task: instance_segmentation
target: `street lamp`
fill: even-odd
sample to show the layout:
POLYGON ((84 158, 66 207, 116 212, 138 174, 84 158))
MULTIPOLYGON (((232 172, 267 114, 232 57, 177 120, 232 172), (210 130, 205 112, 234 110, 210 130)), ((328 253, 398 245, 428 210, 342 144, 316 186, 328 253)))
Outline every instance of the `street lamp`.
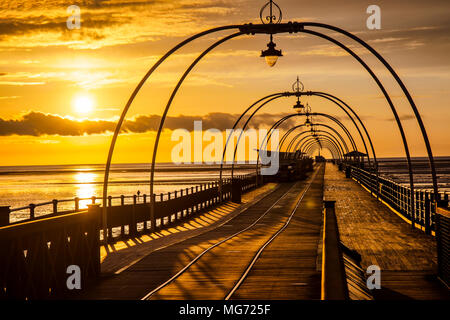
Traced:
POLYGON ((300 81, 298 76, 297 75, 297 79, 292 86, 292 89, 296 96, 297 96, 297 100, 295 105, 292 107, 297 110, 298 113, 300 113, 304 111, 305 107, 300 101, 300 96, 304 89, 304 86, 302 82, 300 81))
POLYGON ((312 115, 310 119, 311 108, 307 102, 305 109, 305 113, 306 117, 305 126, 307 127, 311 127, 312 130, 312 124, 313 126, 312 119, 312 115))
POLYGON ((275 49, 276 45, 273 41, 272 36, 271 34, 270 37, 270 41, 267 45, 268 49, 262 51, 261 53, 261 57, 264 57, 267 64, 271 67, 273 67, 276 63, 279 57, 283 56, 281 50, 279 50, 275 49))
POLYGON ((308 114, 305 122, 305 126, 307 127, 310 127, 312 124, 310 120, 309 116, 308 114))
MULTIPOLYGON (((263 24, 280 24, 282 17, 282 13, 280 7, 271 0, 263 6, 260 11, 260 18, 263 24), (269 7, 269 15, 267 15, 263 19, 264 12, 267 7, 269 7), (274 5, 278 12, 278 17, 273 13, 274 5)), ((271 67, 275 65, 279 57, 283 56, 281 50, 275 49, 276 45, 273 41, 273 35, 274 34, 270 33, 270 41, 267 45, 268 49, 261 51, 261 57, 264 57, 267 64, 271 67)))

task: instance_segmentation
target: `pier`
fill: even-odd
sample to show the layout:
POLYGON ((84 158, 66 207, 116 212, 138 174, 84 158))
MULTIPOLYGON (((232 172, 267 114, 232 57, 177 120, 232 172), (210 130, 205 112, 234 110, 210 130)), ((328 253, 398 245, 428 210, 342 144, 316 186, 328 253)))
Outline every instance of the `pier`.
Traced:
MULTIPOLYGON (((69 213, 12 224, 0 228, 1 253, 15 258, 2 265, 1 276, 3 287, 2 298, 19 298, 48 299, 62 297, 69 299, 198 299, 202 300, 215 299, 235 300, 244 299, 308 300, 329 299, 450 299, 445 282, 445 261, 439 261, 437 247, 441 247, 441 259, 448 255, 446 243, 436 241, 436 231, 439 235, 439 223, 433 225, 433 236, 418 228, 413 229, 403 216, 354 178, 348 177, 348 171, 340 165, 318 161, 303 180, 282 183, 257 181, 255 175, 238 177, 239 183, 226 183, 223 199, 219 200, 219 193, 214 184, 193 194, 161 201, 158 210, 165 208, 164 214, 158 212, 157 217, 161 220, 153 231, 142 207, 148 207, 148 203, 124 205, 108 208, 111 239, 109 244, 102 244, 104 239, 95 236, 101 230, 99 205, 90 205, 88 211, 69 213), (83 271, 82 291, 72 292, 57 283, 67 278, 64 266, 70 264, 80 265, 83 271), (381 269, 381 289, 368 290, 366 286, 366 269, 373 264, 381 269), (232 201, 232 193, 239 194, 240 201, 232 201)), ((432 220, 436 221, 437 214, 433 213, 432 220)))
MULTIPOLYGON (((385 43, 374 38, 366 40, 339 27, 315 21, 282 21, 283 15, 279 5, 270 0, 259 11, 261 23, 233 24, 213 27, 190 36, 164 52, 146 71, 126 101, 116 122, 98 119, 74 120, 68 117, 42 113, 42 119, 51 118, 50 125, 73 126, 72 130, 62 130, 62 136, 112 133, 104 164, 101 194, 89 191, 89 197, 66 199, 42 199, 34 203, 0 207, 0 299, 7 300, 325 300, 450 300, 450 209, 446 183, 441 180, 439 162, 433 153, 429 137, 415 100, 396 71, 372 45, 385 43), (239 90, 239 99, 231 98, 213 118, 203 97, 211 88, 206 87, 179 104, 179 108, 188 105, 197 107, 169 120, 171 108, 184 82, 208 54, 223 44, 238 38, 267 37, 269 41, 260 54, 271 68, 283 54, 274 41, 281 35, 319 38, 342 51, 344 55, 332 53, 333 60, 347 55, 367 74, 379 92, 368 95, 364 112, 321 84, 314 90, 306 90, 298 75, 288 92, 276 90, 274 79, 266 78, 270 90, 261 97, 252 97, 250 106, 244 95, 262 91, 258 83, 239 90), (124 182, 128 187, 137 185, 136 175, 115 180, 110 177, 118 136, 122 134, 151 133, 143 141, 152 141, 150 164, 138 172, 145 174, 146 192, 126 191, 135 194, 114 194, 111 184, 124 182), (175 73, 180 65, 183 69, 160 114, 139 115, 138 111, 147 109, 163 97, 142 98, 140 109, 129 112, 133 102, 144 86, 155 85, 154 72, 170 58, 190 58, 192 54, 178 51, 188 45, 204 49, 186 67, 176 62, 173 67, 162 69, 175 73), (199 179, 187 167, 171 168, 174 172, 190 172, 186 179, 177 176, 173 181, 190 187, 157 193, 155 173, 168 156, 173 165, 196 163, 200 170, 214 172, 199 179), (382 136, 387 147, 380 151, 366 123, 371 117, 373 121, 392 121, 399 143, 395 150, 391 145, 391 131, 382 136), (398 154, 404 181, 384 171, 380 155, 398 154), (195 119, 190 113, 194 109, 212 119, 205 130, 194 120, 193 131, 174 127, 195 119), (168 151, 165 129, 182 130, 187 140, 168 151), (380 95, 390 115, 374 114, 370 101, 380 95), (418 136, 425 156, 418 166, 413 157, 423 151, 407 139, 418 136), (203 130, 218 133, 207 147, 203 148, 203 130), (379 65, 373 71, 366 61, 367 56, 379 65), (282 102, 293 98, 288 110, 280 109, 282 102), (396 87, 395 91, 383 83, 388 76, 396 87), (245 108, 237 109, 229 101, 246 103, 245 108), (236 166, 241 163, 248 164, 245 175, 236 166), (386 71, 381 80, 377 75, 381 65, 386 71), (326 106, 317 103, 310 97, 331 104, 326 106), (398 103, 402 97, 405 101, 399 110, 398 103)), ((4 134, 58 135, 58 130, 24 129, 31 120, 0 120, 10 128, 4 134)), ((315 69, 304 73, 328 75, 334 68, 313 63, 315 69)), ((106 72, 104 81, 91 80, 79 83, 127 84, 127 79, 110 81, 106 72)), ((241 54, 242 40, 225 55, 233 54, 227 66, 241 54)), ((329 50, 323 47, 296 54, 302 57, 329 50)), ((135 41, 150 42, 149 36, 137 35, 135 41)), ((202 16, 218 11, 208 5, 202 16)), ((435 30, 427 25, 409 30, 435 30)), ((240 83, 251 82, 242 71, 240 83)), ((219 90, 210 90, 217 103, 219 90)), ((147 61, 150 56, 146 53, 137 62, 147 61)), ((120 100, 110 96, 107 105, 120 100)), ((155 86, 152 90, 158 95, 162 87, 155 86)), ((89 109, 91 100, 87 99, 83 109, 89 109)), ((211 83, 207 75, 200 83, 211 83)), ((21 82, 22 86, 42 82, 21 82)), ((98 33, 82 31, 81 36, 98 33)), ((379 122, 377 130, 386 130, 379 122)), ((130 151, 126 158, 136 155, 130 151)))

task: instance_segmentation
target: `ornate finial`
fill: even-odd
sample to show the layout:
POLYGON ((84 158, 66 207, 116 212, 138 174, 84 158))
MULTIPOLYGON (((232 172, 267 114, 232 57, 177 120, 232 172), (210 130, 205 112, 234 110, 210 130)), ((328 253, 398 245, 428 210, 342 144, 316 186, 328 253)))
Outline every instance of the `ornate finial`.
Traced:
POLYGON ((312 113, 311 112, 311 108, 309 104, 310 103, 306 103, 305 109, 305 113, 308 114, 312 113))
POLYGON ((297 76, 297 78, 296 82, 294 82, 292 86, 292 90, 297 93, 303 92, 304 88, 304 87, 303 83, 299 80, 299 76, 297 76))
POLYGON ((277 24, 281 23, 282 17, 282 12, 280 8, 276 3, 271 0, 268 2, 261 8, 260 13, 260 18, 263 24, 273 24, 273 23, 277 24), (269 13, 264 13, 267 8, 269 9, 269 13), (279 12, 275 13, 274 10, 279 12))

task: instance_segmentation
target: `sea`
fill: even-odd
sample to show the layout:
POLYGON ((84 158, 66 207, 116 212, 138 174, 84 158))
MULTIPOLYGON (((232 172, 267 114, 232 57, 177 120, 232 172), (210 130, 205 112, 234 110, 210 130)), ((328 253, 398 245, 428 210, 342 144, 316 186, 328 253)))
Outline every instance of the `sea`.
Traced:
MULTIPOLYGON (((50 202, 54 199, 58 199, 58 211, 66 211, 73 210, 75 206, 74 197, 84 199, 79 202, 79 209, 86 208, 92 201, 93 196, 98 198, 97 203, 100 203, 103 191, 104 165, 96 164, 85 164, 81 165, 44 165, 22 166, 0 166, 0 206, 8 206, 12 209, 22 208, 31 204, 38 204, 50 202)), ((170 163, 156 163, 154 191, 157 195, 197 186, 201 184, 219 180, 219 165, 185 164, 177 165, 170 163)), ((140 195, 138 200, 142 202, 144 194, 149 194, 150 188, 150 163, 137 163, 135 164, 112 164, 110 172, 108 187, 108 195, 115 197, 126 196, 126 203, 132 202, 132 195, 140 195)), ((11 212, 10 221, 14 222, 29 218, 29 209, 11 212)), ((246 174, 257 171, 255 165, 236 165, 235 174, 246 174)), ((36 207, 34 215, 39 216, 52 212, 52 203, 36 207)), ((224 178, 230 177, 230 166, 225 164, 223 174, 224 178)), ((113 205, 121 200, 115 199, 113 205)))
MULTIPOLYGON (((102 195, 104 174, 104 165, 96 164, 84 164, 82 165, 0 166, 0 206, 9 206, 13 209, 51 201, 54 199, 65 200, 58 203, 58 211, 74 210, 74 197, 81 198, 79 208, 85 208, 93 200, 87 199, 94 196, 100 199, 102 195)), ((176 165, 171 163, 156 163, 154 192, 157 194, 171 192, 218 180, 219 176, 219 165, 189 164, 176 165)), ((108 194, 114 197, 122 195, 129 196, 139 194, 142 202, 142 194, 149 194, 150 164, 146 163, 135 164, 112 164, 109 181, 108 194)), ((402 158, 378 158, 380 175, 405 185, 409 185, 409 179, 406 160, 402 158)), ((415 188, 432 190, 431 177, 427 158, 413 158, 415 188)), ((450 157, 436 157, 435 160, 440 190, 450 192, 450 157)), ((27 219, 29 215, 29 209, 11 212, 11 222, 27 219)), ((235 174, 247 174, 255 171, 255 165, 238 165, 235 174)), ((52 204, 36 207, 36 216, 51 213, 52 204)), ((230 165, 225 165, 224 177, 230 177, 230 165)), ((128 202, 133 200, 127 197, 128 202)))

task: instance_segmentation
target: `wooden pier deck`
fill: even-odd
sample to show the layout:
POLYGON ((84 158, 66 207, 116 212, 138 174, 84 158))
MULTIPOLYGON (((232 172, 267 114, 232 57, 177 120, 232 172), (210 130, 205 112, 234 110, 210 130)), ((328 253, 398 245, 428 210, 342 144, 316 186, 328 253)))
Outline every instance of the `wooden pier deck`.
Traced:
POLYGON ((231 202, 227 202, 212 209, 201 213, 191 219, 180 222, 162 230, 149 234, 142 235, 138 237, 118 241, 107 246, 101 246, 101 268, 102 274, 117 274, 129 267, 153 251, 163 248, 184 240, 211 230, 223 224, 237 215, 250 206, 275 190, 279 185, 275 183, 270 183, 247 193, 242 196, 242 202, 239 204, 231 202))
MULTIPOLYGON (((197 223, 204 224, 201 228, 189 229, 187 225, 174 226, 174 231, 129 248, 108 255, 104 262, 102 279, 89 290, 73 298, 80 299, 162 299, 217 300, 228 299, 237 300, 268 299, 299 300, 317 300, 321 298, 321 245, 323 222, 322 209, 324 200, 336 200, 335 209, 342 243, 362 256, 361 265, 364 271, 370 264, 381 267, 381 289, 371 291, 375 299, 450 299, 449 292, 436 277, 436 249, 435 238, 417 230, 412 230, 408 224, 353 180, 347 178, 333 164, 318 164, 305 181, 267 185, 246 195, 242 205, 224 204, 197 217, 197 223), (109 268, 112 272, 105 272, 109 268)), ((365 287, 365 281, 362 276, 360 284, 365 287)))
POLYGON ((244 273, 257 252, 285 223, 291 215, 292 223, 281 234, 280 238, 270 244, 237 290, 228 298, 235 299, 320 299, 320 273, 317 269, 317 249, 320 237, 322 198, 324 166, 320 166, 307 181, 284 184, 225 223, 214 229, 152 252, 118 274, 113 274, 103 278, 96 286, 78 298, 87 299, 194 299, 223 299, 227 296, 244 273), (180 275, 149 296, 148 294, 169 280, 207 248, 245 229, 245 231, 206 252, 201 258, 180 275), (282 273, 274 266, 288 264, 282 273), (268 272, 267 268, 278 271, 268 272))
POLYGON ((381 269, 381 290, 373 290, 375 299, 450 299, 449 292, 436 277, 437 271, 436 241, 434 237, 425 234, 419 230, 412 230, 410 225, 379 201, 352 179, 346 179, 344 173, 338 171, 337 166, 328 163, 326 167, 324 191, 325 200, 336 200, 336 210, 341 240, 349 248, 357 251, 362 258, 361 264, 364 269, 371 265, 378 265, 381 269))

